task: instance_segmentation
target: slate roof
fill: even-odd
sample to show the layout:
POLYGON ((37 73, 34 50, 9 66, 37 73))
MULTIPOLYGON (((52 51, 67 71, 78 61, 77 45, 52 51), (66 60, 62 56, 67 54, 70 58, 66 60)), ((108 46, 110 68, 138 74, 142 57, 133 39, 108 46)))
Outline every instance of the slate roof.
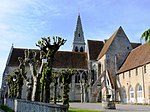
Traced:
POLYGON ((87 40, 88 49, 89 55, 89 60, 96 60, 104 45, 104 42, 102 41, 91 40, 87 40))
POLYGON ((133 48, 133 49, 141 45, 141 43, 131 43, 131 44, 133 48))
POLYGON ((97 59, 98 59, 98 60, 104 56, 109 48, 109 47, 114 39, 118 33, 124 33, 124 32, 121 26, 120 26, 118 30, 114 32, 112 36, 108 39, 104 45, 104 46, 97 59))
MULTIPOLYGON (((87 53, 75 52, 62 51, 58 51, 55 55, 54 68, 70 68, 83 69, 87 69, 88 65, 86 64, 88 63, 87 60, 88 60, 87 57, 87 53)), ((25 49, 17 48, 13 48, 12 53, 10 57, 10 59, 8 63, 8 66, 19 66, 18 56, 19 57, 23 57, 24 59, 24 50, 27 50, 25 49)), ((31 49, 33 50, 37 52, 38 52, 37 57, 38 59, 39 57, 39 50, 35 49, 31 49)))
POLYGON ((130 54, 128 56, 124 63, 118 72, 118 74, 124 72, 135 68, 146 64, 149 63, 150 63, 150 45, 146 43, 147 44, 144 44, 132 50, 130 54))
MULTIPOLYGON (((98 60, 104 56, 108 50, 111 44, 117 35, 123 34, 124 35, 127 37, 124 31, 122 27, 121 26, 118 28, 119 29, 115 31, 111 37, 107 40, 106 39, 106 44, 105 42, 104 46, 97 59, 98 60)), ((129 38, 127 38, 127 39, 128 39, 129 38)))

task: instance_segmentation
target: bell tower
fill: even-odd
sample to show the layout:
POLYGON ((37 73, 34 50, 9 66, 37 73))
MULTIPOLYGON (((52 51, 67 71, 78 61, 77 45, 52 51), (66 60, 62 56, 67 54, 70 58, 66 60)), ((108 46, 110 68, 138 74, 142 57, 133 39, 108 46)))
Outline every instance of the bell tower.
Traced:
POLYGON ((78 17, 76 27, 74 34, 73 48, 72 51, 77 52, 85 52, 85 46, 84 33, 82 27, 82 25, 80 15, 78 15, 78 17))

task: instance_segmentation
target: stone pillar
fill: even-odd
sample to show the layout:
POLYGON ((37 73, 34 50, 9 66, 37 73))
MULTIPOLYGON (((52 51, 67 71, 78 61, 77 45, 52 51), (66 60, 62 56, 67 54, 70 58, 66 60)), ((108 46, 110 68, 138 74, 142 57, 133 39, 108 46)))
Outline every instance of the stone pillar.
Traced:
POLYGON ((84 87, 83 89, 83 83, 81 79, 80 81, 80 89, 81 99, 81 103, 85 102, 84 101, 84 89, 83 91, 84 87))
POLYGON ((75 100, 75 75, 72 76, 71 91, 70 93, 71 95, 70 96, 70 100, 73 101, 75 100))
POLYGON ((85 86, 83 86, 84 92, 84 102, 88 102, 88 97, 87 84, 86 83, 82 84, 85 86))

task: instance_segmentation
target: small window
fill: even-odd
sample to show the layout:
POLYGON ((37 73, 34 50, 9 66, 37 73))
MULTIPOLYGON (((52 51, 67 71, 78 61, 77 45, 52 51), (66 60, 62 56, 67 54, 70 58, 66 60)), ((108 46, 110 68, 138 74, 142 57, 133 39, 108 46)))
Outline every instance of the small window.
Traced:
POLYGON ((129 77, 131 77, 131 69, 129 72, 129 77))
POLYGON ((76 45, 75 50, 75 52, 78 52, 78 47, 76 45))
POLYGON ((80 37, 80 33, 79 32, 78 37, 80 37))
POLYGON ((80 49, 80 52, 83 52, 84 51, 82 46, 80 49))
POLYGON ((144 67, 144 73, 148 72, 147 71, 146 68, 146 64, 144 67))
POLYGON ((125 77, 124 76, 124 72, 123 75, 123 80, 125 77))
POLYGON ((109 85, 109 80, 107 79, 108 87, 109 85))
POLYGON ((136 68, 136 75, 138 75, 138 68, 136 68))

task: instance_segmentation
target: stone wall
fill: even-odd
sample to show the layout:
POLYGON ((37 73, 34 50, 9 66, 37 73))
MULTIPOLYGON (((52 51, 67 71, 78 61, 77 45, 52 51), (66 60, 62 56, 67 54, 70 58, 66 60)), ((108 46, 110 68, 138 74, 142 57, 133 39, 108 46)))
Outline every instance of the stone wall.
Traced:
POLYGON ((150 104, 150 63, 147 64, 143 66, 140 66, 131 70, 129 70, 125 72, 121 73, 117 76, 119 76, 119 82, 117 83, 120 83, 120 92, 122 101, 126 103, 139 103, 150 104), (142 86, 142 90, 141 88, 142 93, 141 95, 137 95, 138 92, 137 87, 139 85, 140 85, 142 86), (134 97, 130 98, 131 97, 130 90, 131 86, 133 89, 133 96, 134 97), (144 73, 144 66, 146 66, 146 73, 144 73), (136 73, 136 69, 138 70, 138 74, 136 73))
POLYGON ((14 112, 68 112, 67 107, 67 106, 52 104, 45 103, 39 102, 35 102, 29 101, 18 99, 13 100, 11 99, 7 99, 5 103, 5 105, 6 105, 12 109, 16 111, 14 112))

